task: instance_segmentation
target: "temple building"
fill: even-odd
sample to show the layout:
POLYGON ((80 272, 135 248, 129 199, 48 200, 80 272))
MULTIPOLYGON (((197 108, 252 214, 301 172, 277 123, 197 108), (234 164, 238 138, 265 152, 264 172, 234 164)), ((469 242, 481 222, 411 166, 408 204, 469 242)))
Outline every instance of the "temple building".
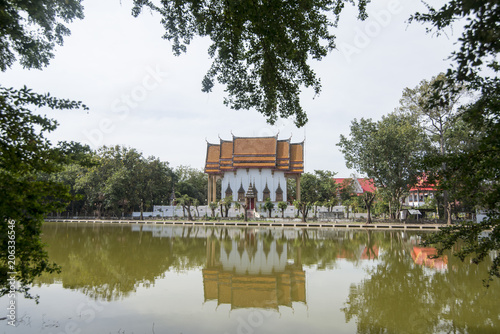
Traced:
POLYGON ((232 140, 220 140, 220 144, 212 144, 207 142, 207 149, 205 171, 209 176, 208 181, 208 203, 216 201, 216 185, 217 179, 222 179, 222 184, 220 198, 231 197, 233 201, 249 201, 250 209, 254 209, 257 202, 262 202, 269 198, 272 202, 287 201, 287 178, 294 178, 297 182, 297 200, 300 200, 300 176, 304 170, 304 142, 296 143, 291 143, 290 139, 278 140, 278 136, 266 137, 237 137, 233 136, 232 140))

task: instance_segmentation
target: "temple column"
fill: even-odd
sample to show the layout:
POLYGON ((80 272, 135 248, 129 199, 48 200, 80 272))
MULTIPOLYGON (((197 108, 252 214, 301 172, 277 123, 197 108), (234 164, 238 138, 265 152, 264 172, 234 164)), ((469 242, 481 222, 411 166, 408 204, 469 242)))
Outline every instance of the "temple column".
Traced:
POLYGON ((215 174, 212 179, 212 188, 211 186, 212 192, 212 202, 215 202, 217 197, 216 196, 216 184, 217 178, 215 174))
POLYGON ((296 193, 297 201, 301 202, 301 194, 300 196, 301 190, 300 183, 301 175, 299 174, 297 174, 296 179, 296 193))
POLYGON ((211 179, 212 177, 209 173, 208 177, 207 194, 207 204, 210 204, 211 202, 211 179))

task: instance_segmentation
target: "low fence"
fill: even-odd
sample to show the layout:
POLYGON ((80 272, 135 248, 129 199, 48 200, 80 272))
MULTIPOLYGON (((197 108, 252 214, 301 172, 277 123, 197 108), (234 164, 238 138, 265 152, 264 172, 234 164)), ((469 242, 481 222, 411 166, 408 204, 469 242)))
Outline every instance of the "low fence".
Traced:
POLYGON ((303 222, 299 220, 279 220, 273 219, 257 221, 250 221, 218 220, 207 221, 167 220, 155 220, 151 219, 147 220, 121 219, 75 219, 53 218, 49 218, 45 221, 71 223, 102 224, 133 224, 156 225, 194 226, 211 226, 234 227, 264 227, 266 228, 273 227, 311 228, 337 228, 360 229, 389 230, 437 230, 446 225, 440 224, 419 224, 391 223, 374 223, 370 224, 347 221, 348 220, 331 222, 323 221, 317 221, 303 222))

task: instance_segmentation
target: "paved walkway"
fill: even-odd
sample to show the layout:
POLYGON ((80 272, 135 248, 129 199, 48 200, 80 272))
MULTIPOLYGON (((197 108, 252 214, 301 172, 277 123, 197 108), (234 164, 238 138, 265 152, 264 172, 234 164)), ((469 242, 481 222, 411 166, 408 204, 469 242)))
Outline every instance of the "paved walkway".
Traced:
POLYGON ((133 220, 107 220, 67 219, 48 219, 45 221, 56 222, 95 223, 118 224, 134 224, 157 225, 184 226, 211 226, 234 227, 280 227, 303 228, 339 228, 360 229, 391 230, 395 229, 400 230, 438 230, 447 225, 441 224, 415 224, 393 223, 380 223, 378 222, 370 224, 344 221, 326 222, 312 222, 278 221, 251 221, 247 222, 241 221, 177 221, 133 220))

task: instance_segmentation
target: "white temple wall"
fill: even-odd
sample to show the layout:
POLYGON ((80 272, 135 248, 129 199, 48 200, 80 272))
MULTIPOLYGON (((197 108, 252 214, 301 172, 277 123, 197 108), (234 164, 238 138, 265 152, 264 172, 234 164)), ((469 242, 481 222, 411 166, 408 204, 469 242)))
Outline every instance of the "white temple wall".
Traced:
POLYGON ((232 190, 233 196, 233 201, 238 201, 238 191, 242 184, 246 194, 249 187, 250 182, 255 185, 257 192, 257 202, 263 202, 263 192, 267 184, 270 194, 271 201, 276 202, 276 191, 279 185, 283 192, 283 200, 286 201, 287 197, 286 177, 283 171, 273 171, 270 169, 238 169, 235 171, 225 172, 221 181, 221 198, 225 198, 226 191, 229 183, 232 190))

